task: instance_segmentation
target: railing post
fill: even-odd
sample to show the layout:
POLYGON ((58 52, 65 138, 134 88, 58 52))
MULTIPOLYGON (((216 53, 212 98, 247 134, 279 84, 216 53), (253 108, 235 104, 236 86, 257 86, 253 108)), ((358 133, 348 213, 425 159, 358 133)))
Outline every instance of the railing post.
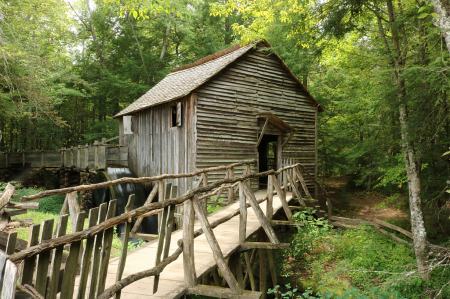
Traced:
MULTIPOLYGON (((206 172, 204 173, 203 174, 203 185, 205 188, 208 184, 208 173, 206 172)), ((207 210, 208 198, 205 198, 203 202, 203 205, 204 211, 207 215, 207 210)))
POLYGON ((239 234, 239 239, 240 243, 244 243, 246 240, 246 233, 247 215, 246 198, 243 184, 245 184, 241 181, 239 181, 239 196, 240 208, 240 212, 239 219, 240 217, 239 234))
MULTIPOLYGON (((234 188, 232 187, 228 189, 228 204, 230 204, 234 202, 234 188)), ((228 177, 229 179, 233 179, 234 177, 234 167, 229 169, 228 170, 228 177)))
POLYGON ((195 270, 194 249, 194 229, 195 215, 193 206, 193 202, 192 198, 185 201, 184 205, 183 224, 183 256, 184 278, 185 283, 188 287, 192 287, 196 286, 197 279, 195 270))
POLYGON ((274 181, 273 175, 269 175, 268 177, 268 181, 267 196, 268 196, 266 208, 266 216, 268 220, 272 220, 273 216, 273 179, 274 181))

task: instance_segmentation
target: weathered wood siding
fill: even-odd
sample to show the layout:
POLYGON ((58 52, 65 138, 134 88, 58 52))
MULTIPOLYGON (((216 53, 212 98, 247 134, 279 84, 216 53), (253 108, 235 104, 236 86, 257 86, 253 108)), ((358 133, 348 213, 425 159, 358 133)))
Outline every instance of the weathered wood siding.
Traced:
MULTIPOLYGON (((251 50, 222 71, 210 80, 194 91, 197 95, 197 168, 201 168, 214 166, 251 159, 256 159, 258 154, 256 146, 257 139, 264 123, 257 119, 256 114, 269 111, 297 130, 295 134, 283 149, 282 154, 282 159, 293 159, 304 164, 311 174, 315 173, 315 107, 313 103, 273 55, 268 57, 268 51, 261 51, 262 43, 259 48, 251 50)), ((269 125, 265 134, 280 134, 280 129, 269 125)), ((226 172, 208 175, 210 181, 222 178, 226 172)), ((282 141, 286 140, 289 134, 282 134, 282 141)), ((242 174, 242 169, 238 169, 236 175, 242 174)), ((256 164, 251 171, 257 171, 256 164)))
MULTIPOLYGON (((183 173, 192 172, 195 167, 195 114, 195 99, 192 95, 187 97, 170 103, 163 104, 137 112, 132 118, 132 126, 133 134, 121 138, 120 143, 129 146, 129 168, 140 177, 157 175, 171 173, 183 173), (171 127, 170 108, 178 102, 182 103, 182 126, 171 127)), ((179 188, 179 194, 184 194, 187 190, 192 189, 193 179, 184 179, 167 180, 166 183, 171 182, 179 188)), ((120 135, 123 135, 123 121, 120 117, 120 135)))

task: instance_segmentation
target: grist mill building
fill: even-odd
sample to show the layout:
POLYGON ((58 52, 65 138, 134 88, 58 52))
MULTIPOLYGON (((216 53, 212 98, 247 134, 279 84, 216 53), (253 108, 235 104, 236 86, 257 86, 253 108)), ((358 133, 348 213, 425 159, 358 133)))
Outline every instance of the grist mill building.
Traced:
MULTIPOLYGON (((202 168, 252 160, 258 161, 252 168, 252 172, 278 168, 288 163, 302 162, 310 173, 317 174, 317 117, 322 108, 283 62, 278 55, 270 51, 270 44, 265 41, 259 41, 244 46, 237 44, 192 63, 174 69, 161 81, 146 93, 115 116, 120 119, 120 128, 121 144, 129 147, 128 166, 138 177, 172 173, 187 173, 202 168)), ((196 180, 189 178, 172 180, 173 185, 178 186, 178 193, 182 194, 196 186, 196 180)), ((209 181, 225 177, 225 171, 210 174, 209 181)), ((252 181, 252 188, 265 188, 266 181, 252 181)), ((245 168, 236 168, 235 176, 241 175, 245 168)), ((308 187, 314 188, 312 183, 308 181, 308 187)))

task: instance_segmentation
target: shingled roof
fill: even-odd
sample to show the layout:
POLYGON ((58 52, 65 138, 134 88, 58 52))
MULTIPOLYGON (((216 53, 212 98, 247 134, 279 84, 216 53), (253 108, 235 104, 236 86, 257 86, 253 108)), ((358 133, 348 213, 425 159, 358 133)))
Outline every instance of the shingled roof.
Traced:
MULTIPOLYGON (((142 96, 115 116, 118 117, 134 113, 141 110, 160 104, 172 101, 184 97, 207 81, 231 63, 240 57, 261 41, 256 41, 244 46, 237 44, 189 64, 176 68, 162 80, 142 96)), ((289 73, 317 106, 319 105, 284 63, 279 56, 275 54, 276 56, 289 73)), ((271 45, 264 41, 269 48, 271 45)), ((323 108, 319 107, 320 111, 323 108)))

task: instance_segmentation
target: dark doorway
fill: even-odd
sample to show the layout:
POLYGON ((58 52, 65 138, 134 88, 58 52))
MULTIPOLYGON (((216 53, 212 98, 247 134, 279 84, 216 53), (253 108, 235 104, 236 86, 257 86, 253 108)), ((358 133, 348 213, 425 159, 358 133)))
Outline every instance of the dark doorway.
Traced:
MULTIPOLYGON (((263 135, 262 139, 258 147, 259 159, 259 172, 262 172, 273 169, 276 170, 277 168, 277 147, 278 135, 263 135)), ((259 178, 259 189, 267 189, 267 176, 263 177, 259 178)))

